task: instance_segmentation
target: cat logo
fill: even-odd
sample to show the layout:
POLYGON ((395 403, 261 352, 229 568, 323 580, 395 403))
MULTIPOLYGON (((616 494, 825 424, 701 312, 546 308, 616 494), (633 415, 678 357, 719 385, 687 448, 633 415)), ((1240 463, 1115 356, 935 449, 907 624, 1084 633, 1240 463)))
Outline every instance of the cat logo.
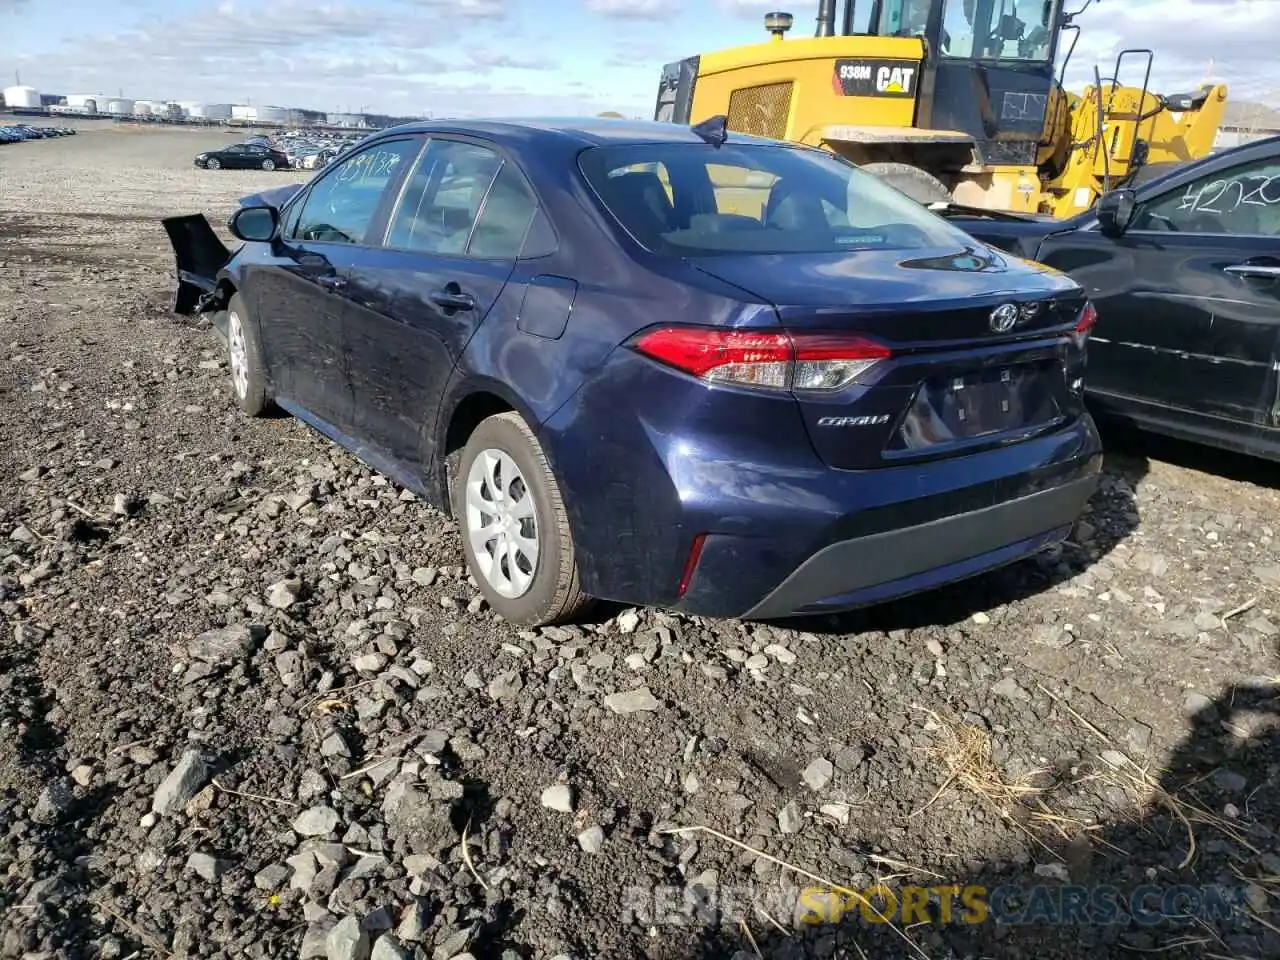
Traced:
POLYGON ((912 68, 881 66, 877 72, 876 83, 877 90, 882 93, 908 95, 913 91, 911 89, 916 70, 912 68))
POLYGON ((880 60, 841 59, 836 61, 833 79, 833 86, 837 95, 866 97, 913 98, 920 71, 920 62, 909 60, 880 60))

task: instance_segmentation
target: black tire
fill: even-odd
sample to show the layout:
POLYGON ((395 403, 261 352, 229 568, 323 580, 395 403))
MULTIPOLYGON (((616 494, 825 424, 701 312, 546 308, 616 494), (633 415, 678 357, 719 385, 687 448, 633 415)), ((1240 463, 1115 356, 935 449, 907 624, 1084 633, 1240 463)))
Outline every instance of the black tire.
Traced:
POLYGON ((269 172, 275 170, 276 166, 273 160, 269 159, 265 159, 261 165, 263 170, 269 172))
POLYGON ((265 416, 272 407, 261 352, 256 323, 250 315, 240 294, 236 292, 229 302, 225 313, 227 328, 228 364, 231 380, 232 394, 237 404, 244 413, 252 417, 265 416), (238 326, 243 343, 245 371, 242 390, 236 367, 235 330, 238 326))
POLYGON ((908 164, 892 162, 876 162, 861 165, 861 169, 876 176, 917 202, 924 204, 951 202, 953 198, 947 187, 937 178, 921 168, 908 164))
POLYGON ((474 430, 461 453, 451 495, 454 516, 459 524, 468 567, 492 609, 514 625, 540 626, 569 621, 581 613, 592 601, 581 590, 572 535, 559 487, 541 446, 524 419, 512 411, 485 418, 474 430), (517 596, 504 596, 490 582, 476 556, 470 536, 467 501, 468 477, 477 458, 485 449, 503 452, 513 461, 522 481, 523 492, 532 498, 538 555, 527 590, 517 596))
POLYGON ((220 161, 215 158, 211 158, 206 161, 206 169, 218 170, 221 166, 220 161))

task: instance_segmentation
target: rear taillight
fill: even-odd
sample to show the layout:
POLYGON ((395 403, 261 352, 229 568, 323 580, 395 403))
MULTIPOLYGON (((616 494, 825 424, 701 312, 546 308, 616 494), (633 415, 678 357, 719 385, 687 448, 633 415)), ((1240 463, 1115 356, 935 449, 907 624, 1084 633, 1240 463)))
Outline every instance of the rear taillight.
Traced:
POLYGON ((1077 345, 1083 347, 1096 324, 1097 318, 1096 310, 1092 302, 1087 302, 1081 312, 1073 334, 1073 338, 1077 345))
POLYGON ((893 354, 887 346, 861 336, 833 334, 796 334, 686 327, 663 327, 643 333, 632 345, 641 354, 707 381, 753 387, 804 392, 840 390, 865 376, 872 367, 893 354))

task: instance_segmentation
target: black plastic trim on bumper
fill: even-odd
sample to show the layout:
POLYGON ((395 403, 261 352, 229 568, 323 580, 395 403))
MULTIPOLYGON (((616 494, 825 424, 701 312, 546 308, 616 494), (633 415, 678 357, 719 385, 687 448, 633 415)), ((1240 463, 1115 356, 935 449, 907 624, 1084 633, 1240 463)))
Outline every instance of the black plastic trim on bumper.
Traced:
POLYGON ((769 619, 787 617, 811 605, 986 554, 1075 522, 1100 481, 1097 474, 1024 497, 914 526, 834 543, 811 556, 755 607, 741 617, 745 619, 769 619))

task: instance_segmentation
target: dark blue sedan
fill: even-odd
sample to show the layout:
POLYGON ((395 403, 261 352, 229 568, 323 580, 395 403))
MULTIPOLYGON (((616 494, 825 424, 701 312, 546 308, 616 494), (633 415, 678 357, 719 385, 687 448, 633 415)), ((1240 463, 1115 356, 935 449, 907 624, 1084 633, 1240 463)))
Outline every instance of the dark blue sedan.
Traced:
POLYGON ((253 416, 276 404, 459 520, 469 567, 492 607, 509 621, 529 625, 568 619, 593 598, 669 607, 699 615, 764 619, 847 609, 926 589, 1020 559, 1064 538, 1095 488, 1101 459, 1099 438, 1082 401, 1087 336, 1095 315, 1081 288, 1066 276, 983 245, 868 174, 823 151, 699 127, 607 120, 426 122, 384 130, 307 183, 246 199, 228 225, 245 244, 230 254, 201 216, 165 220, 178 258, 178 312, 211 312, 226 332, 234 397, 253 416))

